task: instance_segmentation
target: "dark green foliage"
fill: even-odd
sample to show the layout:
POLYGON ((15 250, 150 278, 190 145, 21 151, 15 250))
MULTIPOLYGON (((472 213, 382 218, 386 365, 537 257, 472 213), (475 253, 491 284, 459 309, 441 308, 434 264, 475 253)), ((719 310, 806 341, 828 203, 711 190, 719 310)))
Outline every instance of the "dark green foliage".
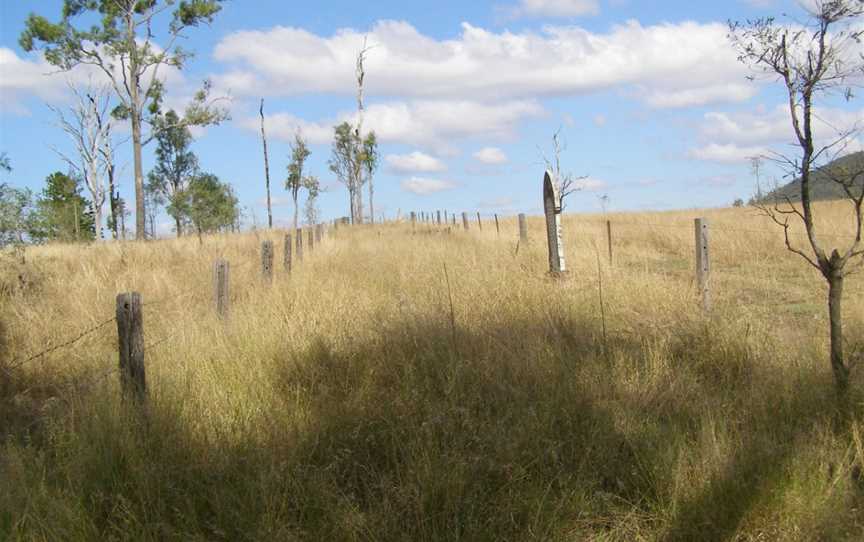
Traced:
POLYGON ((188 128, 180 123, 178 115, 171 109, 164 117, 165 127, 157 132, 156 165, 148 176, 147 190, 154 194, 156 202, 166 204, 168 214, 174 219, 177 236, 182 235, 184 222, 189 212, 188 192, 189 184, 198 172, 198 159, 190 148, 192 137, 188 128))
POLYGON ((204 173, 193 178, 188 188, 187 214, 189 219, 199 236, 204 233, 211 233, 228 230, 233 226, 239 215, 239 203, 230 186, 226 183, 221 182, 215 175, 204 173))
MULTIPOLYGON (((864 188, 864 151, 860 151, 839 158, 813 171, 810 178, 810 185, 811 197, 814 201, 844 199, 848 197, 839 180, 850 183, 854 194, 860 195, 864 188)), ((772 191, 756 202, 770 204, 776 201, 783 202, 789 201, 798 202, 801 198, 801 182, 799 178, 772 191)))
POLYGON ((48 240, 65 241, 91 241, 95 239, 95 226, 90 202, 81 193, 81 180, 74 176, 59 172, 55 172, 46 179, 46 186, 39 198, 37 204, 39 217, 38 224, 33 233, 38 237, 48 240))

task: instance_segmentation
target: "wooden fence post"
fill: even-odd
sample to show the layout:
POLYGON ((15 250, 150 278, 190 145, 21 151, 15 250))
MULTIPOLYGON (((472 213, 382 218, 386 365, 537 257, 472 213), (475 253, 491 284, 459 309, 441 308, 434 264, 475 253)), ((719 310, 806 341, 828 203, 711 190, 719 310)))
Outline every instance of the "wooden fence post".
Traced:
POLYGON ((548 170, 544 175, 543 192, 544 210, 546 221, 550 273, 555 276, 561 275, 567 272, 565 259, 563 251, 560 198, 556 184, 552 180, 551 174, 548 170))
POLYGON ((412 225, 412 230, 416 229, 416 213, 412 211, 410 214, 410 217, 412 225))
POLYGON ((324 229, 323 224, 318 224, 315 226, 315 230, 316 242, 320 244, 323 238, 324 234, 324 229))
POLYGON ((230 269, 229 262, 223 259, 219 259, 214 262, 213 281, 214 279, 214 301, 216 313, 219 318, 224 319, 228 317, 230 300, 229 293, 230 269))
POLYGON ((455 213, 451 213, 452 225, 453 226, 455 227, 456 225, 456 217, 455 213))
POLYGON ((286 272, 290 273, 292 269, 292 236, 290 232, 285 234, 284 243, 283 264, 286 272))
POLYGON ((313 252, 315 244, 314 230, 310 228, 307 233, 309 249, 310 254, 313 252))
POLYGON ((518 216, 519 234, 521 244, 526 244, 528 241, 528 234, 527 223, 525 214, 520 213, 518 216))
POLYGON ((607 234, 608 250, 609 261, 610 265, 613 263, 613 252, 612 231, 612 227, 611 220, 607 220, 606 223, 607 234))
POLYGON ((303 244, 302 233, 303 233, 301 228, 297 228, 296 231, 295 249, 296 255, 296 259, 298 262, 302 262, 303 256, 303 244))
POLYGON ((261 269, 262 277, 266 283, 271 283, 273 279, 273 243, 269 240, 263 240, 261 247, 261 269))
POLYGON ((708 226, 709 228, 708 220, 704 218, 697 218, 695 221, 695 235, 696 265, 697 283, 704 310, 708 312, 711 308, 710 283, 709 235, 708 226))
POLYGON ((441 212, 439 209, 437 212, 437 225, 440 226, 442 225, 442 217, 441 212))
POLYGON ((494 214, 494 217, 496 229, 496 234, 499 235, 500 235, 500 229, 498 217, 496 212, 496 214, 494 214))
POLYGON ((140 293, 136 292, 118 294, 116 301, 116 318, 118 333, 119 359, 121 386, 124 398, 131 398, 141 405, 146 401, 147 393, 145 369, 145 359, 143 325, 142 300, 140 293))
POLYGON ((467 212, 463 212, 462 214, 463 224, 463 229, 466 231, 470 230, 469 229, 469 224, 467 212))
POLYGON ((482 224, 481 217, 479 212, 476 212, 477 221, 479 230, 482 231, 482 224))

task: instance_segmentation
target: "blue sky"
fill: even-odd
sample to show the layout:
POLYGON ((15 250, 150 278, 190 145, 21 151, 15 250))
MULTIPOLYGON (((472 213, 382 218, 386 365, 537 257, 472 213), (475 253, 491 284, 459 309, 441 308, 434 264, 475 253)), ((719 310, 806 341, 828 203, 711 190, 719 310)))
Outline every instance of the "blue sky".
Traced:
MULTIPOLYGON (((543 154, 550 155, 552 134, 559 128, 567 146, 562 156, 562 170, 589 177, 567 203, 570 212, 597 212, 601 195, 608 194, 610 211, 721 206, 752 194, 754 186, 747 157, 771 149, 785 149, 792 136, 778 86, 768 81, 750 82, 725 39, 725 20, 801 11, 794 0, 653 1, 621 0, 380 1, 361 3, 332 0, 304 3, 279 1, 229 0, 212 26, 191 30, 184 46, 197 54, 184 72, 168 75, 169 104, 180 106, 206 77, 212 80, 217 93, 231 96, 232 121, 196 133, 195 149, 203 168, 232 183, 247 210, 247 223, 265 221, 263 159, 257 120, 257 101, 265 97, 275 215, 280 223, 292 214, 282 184, 289 155, 288 143, 298 126, 312 143, 309 169, 328 187, 320 202, 324 219, 347 215, 348 197, 326 166, 333 124, 354 114, 353 60, 365 37, 373 47, 367 58, 367 124, 382 140, 382 166, 375 178, 376 211, 392 218, 399 211, 442 209, 491 213, 539 212, 543 154)), ((39 55, 24 53, 16 43, 29 11, 57 19, 62 0, 0 0, 0 149, 10 156, 14 170, 2 180, 39 191, 47 174, 67 168, 52 148, 72 153, 70 144, 47 107, 69 105, 64 76, 51 74, 39 55)), ((824 103, 823 116, 835 125, 861 119, 860 106, 852 104, 824 103)), ((131 144, 118 149, 123 196, 132 201, 131 144)), ((145 148, 145 171, 152 167, 153 145, 145 148)), ((168 232, 170 221, 163 219, 162 231, 168 232)))

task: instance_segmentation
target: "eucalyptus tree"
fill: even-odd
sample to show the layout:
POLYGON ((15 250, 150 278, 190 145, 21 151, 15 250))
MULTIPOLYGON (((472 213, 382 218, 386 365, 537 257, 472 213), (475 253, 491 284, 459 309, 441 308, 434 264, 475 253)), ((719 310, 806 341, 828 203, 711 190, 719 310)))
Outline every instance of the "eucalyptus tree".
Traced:
MULTIPOLYGON (((25 51, 43 49, 46 61, 67 72, 80 65, 91 66, 105 75, 121 104, 113 111, 116 117, 130 120, 131 124, 135 189, 136 239, 145 238, 145 202, 142 148, 148 140, 144 126, 152 117, 158 117, 164 89, 160 71, 164 68, 182 69, 192 54, 180 47, 179 42, 190 28, 210 23, 221 9, 222 0, 75 0, 63 0, 59 22, 52 22, 40 15, 31 14, 18 41, 25 51)), ((185 125, 203 125, 221 122, 228 115, 208 101, 209 85, 205 83, 182 121, 185 125)))

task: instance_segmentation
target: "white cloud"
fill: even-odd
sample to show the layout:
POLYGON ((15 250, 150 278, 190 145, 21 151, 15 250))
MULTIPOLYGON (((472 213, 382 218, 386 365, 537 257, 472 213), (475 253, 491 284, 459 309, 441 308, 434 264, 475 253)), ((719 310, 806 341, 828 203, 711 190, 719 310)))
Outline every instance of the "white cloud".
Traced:
POLYGON ((473 157, 480 162, 487 165, 500 165, 506 163, 509 159, 501 149, 494 147, 486 147, 473 154, 473 157))
POLYGON ((460 36, 442 41, 423 34, 404 21, 379 21, 369 33, 344 28, 329 36, 320 36, 302 29, 281 26, 263 31, 240 31, 227 36, 216 46, 215 58, 230 65, 226 74, 215 78, 220 85, 242 95, 257 96, 265 89, 275 96, 314 93, 352 94, 355 88, 354 67, 357 52, 366 37, 373 46, 366 61, 366 89, 369 96, 396 96, 402 99, 497 100, 579 95, 616 88, 631 89, 630 94, 653 105, 665 107, 699 105, 712 102, 739 101, 750 97, 756 84, 745 81, 746 72, 726 38, 727 26, 719 23, 702 24, 694 22, 668 23, 646 26, 631 20, 604 33, 594 32, 575 26, 545 26, 541 31, 495 32, 463 22, 460 36))
MULTIPOLYGON (((455 140, 478 136, 506 139, 515 137, 517 125, 524 118, 539 116, 544 111, 536 101, 510 101, 494 104, 466 101, 438 100, 419 100, 408 102, 396 102, 370 105, 366 110, 364 118, 364 129, 375 131, 380 141, 386 143, 401 143, 434 148, 441 153, 452 151, 455 140)), ((356 122, 356 112, 345 112, 332 119, 327 119, 315 122, 305 121, 285 112, 268 115, 268 131, 274 138, 290 140, 298 127, 311 143, 326 144, 332 140, 333 126, 343 121, 356 122)), ((252 131, 260 130, 259 120, 254 116, 249 116, 239 121, 241 126, 252 131)))
POLYGON ((589 178, 578 180, 574 182, 574 186, 577 190, 581 190, 590 192, 599 191, 607 188, 610 185, 605 181, 588 177, 589 178))
MULTIPOLYGON (((744 162, 750 157, 769 154, 773 150, 783 153, 787 152, 796 141, 787 106, 782 104, 768 110, 760 107, 753 111, 727 112, 709 112, 705 114, 699 128, 700 147, 690 150, 688 156, 695 159, 727 163, 744 162)), ((864 127, 864 110, 850 111, 833 108, 818 108, 814 110, 812 124, 817 147, 831 143, 841 134, 864 127)), ((857 141, 852 141, 850 148, 857 148, 857 141)))
POLYGON ((596 15, 600 12, 598 0, 520 0, 518 5, 510 10, 512 17, 523 17, 527 16, 544 17, 574 17, 590 15, 596 15))
POLYGON ((769 153, 769 148, 762 146, 742 146, 732 143, 725 144, 711 143, 707 145, 687 152, 689 157, 699 160, 726 163, 744 163, 752 157, 765 155, 769 153))
POLYGON ((427 195, 456 188, 458 184, 452 181, 418 177, 412 177, 401 182, 401 186, 403 190, 419 195, 427 195))
POLYGON ((446 171, 447 167, 442 161, 434 157, 419 151, 415 151, 411 153, 403 155, 389 155, 384 158, 393 173, 430 173, 446 171))

